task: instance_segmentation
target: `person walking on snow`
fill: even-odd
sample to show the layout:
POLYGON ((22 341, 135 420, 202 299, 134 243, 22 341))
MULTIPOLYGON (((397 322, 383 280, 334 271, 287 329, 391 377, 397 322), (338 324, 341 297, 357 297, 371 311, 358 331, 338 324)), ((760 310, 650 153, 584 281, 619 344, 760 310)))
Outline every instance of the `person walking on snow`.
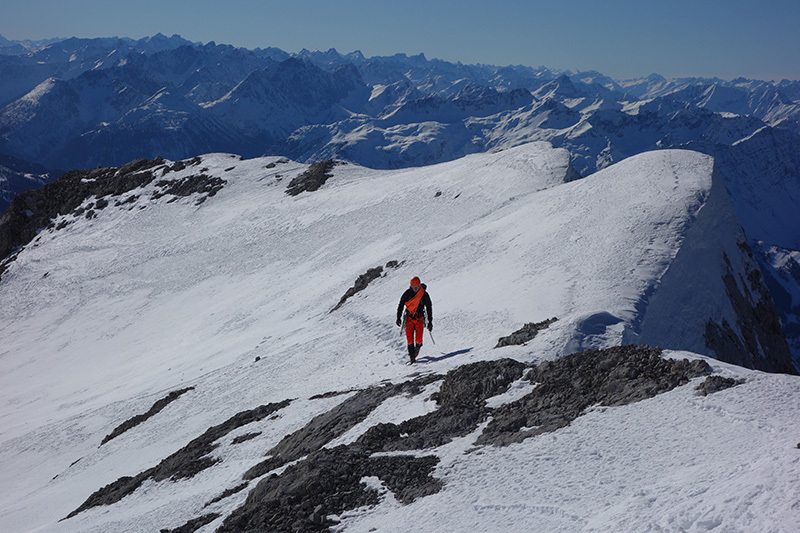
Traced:
POLYGON ((424 326, 427 318, 427 327, 430 333, 433 327, 432 318, 432 302, 426 285, 421 283, 419 277, 415 276, 410 280, 410 287, 403 294, 398 305, 396 325, 401 327, 404 323, 410 360, 413 365, 418 356, 422 346, 424 326))

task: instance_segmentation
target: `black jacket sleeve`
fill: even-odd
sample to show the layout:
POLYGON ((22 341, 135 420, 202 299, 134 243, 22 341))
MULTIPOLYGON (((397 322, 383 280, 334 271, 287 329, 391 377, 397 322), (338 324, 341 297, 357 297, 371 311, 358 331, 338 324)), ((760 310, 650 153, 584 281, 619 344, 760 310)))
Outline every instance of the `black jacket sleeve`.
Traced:
POLYGON ((428 319, 428 323, 432 323, 433 318, 432 305, 432 301, 427 291, 422 298, 422 303, 425 307, 426 315, 428 319))
POLYGON ((409 294, 410 292, 413 296, 413 291, 406 290, 401 297, 397 310, 397 321, 401 320, 405 304, 411 297, 409 294))

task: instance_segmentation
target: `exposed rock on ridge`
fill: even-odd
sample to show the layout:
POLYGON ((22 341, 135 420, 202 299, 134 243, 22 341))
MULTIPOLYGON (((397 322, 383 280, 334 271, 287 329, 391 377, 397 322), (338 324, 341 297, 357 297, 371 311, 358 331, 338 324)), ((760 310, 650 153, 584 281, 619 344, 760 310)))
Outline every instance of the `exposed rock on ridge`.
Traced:
POLYGON ((499 339, 495 347, 496 348, 512 345, 522 345, 536 337, 538 332, 549 327, 550 325, 558 320, 555 316, 547 320, 537 323, 527 323, 521 328, 510 335, 499 339))
POLYGON ((378 477, 400 502, 407 503, 439 491, 443 483, 431 475, 439 459, 434 455, 373 456, 374 452, 430 450, 475 431, 482 422, 492 419, 475 444, 503 446, 566 426, 592 405, 618 406, 645 399, 687 383, 693 378, 710 373, 712 369, 703 361, 676 361, 661 359, 659 349, 642 346, 624 346, 601 351, 586 351, 532 367, 524 379, 535 383, 533 390, 521 399, 493 409, 486 406, 487 399, 504 393, 530 366, 508 359, 481 362, 460 367, 443 376, 430 376, 402 384, 368 389, 355 395, 330 412, 319 416, 268 453, 272 458, 246 474, 246 479, 263 475, 293 459, 308 455, 279 474, 273 474, 262 480, 250 493, 245 504, 228 517, 218 531, 329 531, 337 522, 330 517, 366 505, 378 505, 380 493, 364 484, 363 477, 378 477), (442 379, 440 391, 434 395, 439 410, 398 424, 383 423, 373 426, 353 443, 331 449, 322 448, 326 439, 339 435, 365 418, 369 411, 394 394, 412 392, 435 379, 442 379))
MULTIPOLYGON (((136 202, 140 197, 128 193, 154 182, 158 176, 185 169, 188 165, 199 165, 202 160, 198 157, 187 162, 179 161, 168 167, 161 157, 151 160, 137 159, 117 168, 112 167, 89 170, 72 170, 40 188, 26 191, 15 197, 8 209, 0 215, 0 277, 14 258, 13 254, 20 248, 31 242, 41 230, 47 228, 59 230, 68 225, 69 221, 62 221, 58 226, 53 221, 59 217, 71 214, 77 217, 94 218, 99 210, 107 208, 116 197, 115 208, 136 202), (84 206, 84 202, 93 196, 96 200, 84 206)), ((207 198, 215 195, 227 183, 223 179, 202 173, 173 180, 161 179, 155 183, 155 190, 152 195, 153 200, 166 196, 182 197, 198 194, 196 205, 202 204, 207 198)))
POLYGON ((148 479, 156 481, 173 480, 192 477, 201 471, 216 464, 219 460, 208 456, 218 445, 218 440, 237 428, 262 419, 287 406, 291 401, 286 400, 282 402, 263 405, 251 410, 240 412, 219 425, 210 428, 204 433, 173 454, 163 460, 156 466, 144 471, 133 477, 125 476, 93 493, 84 503, 66 517, 70 518, 90 508, 102 505, 110 505, 119 501, 126 496, 132 493, 148 479))
MULTIPOLYGON (((341 298, 337 305, 332 308, 330 312, 332 312, 338 309, 351 297, 367 288, 368 285, 373 281, 383 276, 384 267, 378 266, 368 270, 357 278, 353 287, 349 288, 341 298)), ((396 261, 390 261, 385 266, 385 268, 398 268, 403 262, 399 263, 396 261)))
MULTIPOLYGON (((756 368, 767 371, 794 374, 799 373, 792 361, 792 357, 782 329, 777 311, 759 269, 746 266, 746 279, 740 279, 742 290, 738 284, 729 258, 726 254, 724 258, 727 268, 723 278, 727 294, 736 312, 738 333, 725 318, 719 324, 709 320, 706 324, 706 344, 715 351, 719 359, 749 368, 756 368)), ((749 247, 743 243, 750 257, 749 247)))
POLYGON ((286 189, 286 194, 292 196, 296 196, 303 192, 309 192, 318 190, 327 180, 333 176, 332 170, 336 163, 332 159, 311 164, 308 169, 295 178, 291 180, 286 189))
POLYGON ((187 392, 194 389, 194 387, 188 387, 178 390, 172 391, 165 397, 157 401, 146 413, 135 416, 127 420, 118 426, 108 435, 101 441, 101 445, 105 444, 123 433, 144 422, 158 413, 171 403, 176 400, 182 395, 187 392))

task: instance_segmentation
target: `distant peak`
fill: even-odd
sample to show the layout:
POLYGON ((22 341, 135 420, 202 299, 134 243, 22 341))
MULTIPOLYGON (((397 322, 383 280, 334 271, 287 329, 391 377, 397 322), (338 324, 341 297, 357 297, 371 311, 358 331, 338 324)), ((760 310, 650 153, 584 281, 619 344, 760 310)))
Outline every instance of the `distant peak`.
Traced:
POLYGON ((349 53, 346 57, 350 59, 361 60, 365 59, 365 58, 363 54, 360 50, 354 50, 353 52, 349 53))
POLYGON ((575 86, 574 82, 568 74, 562 74, 557 78, 556 78, 555 82, 559 87, 564 88, 574 88, 575 86))

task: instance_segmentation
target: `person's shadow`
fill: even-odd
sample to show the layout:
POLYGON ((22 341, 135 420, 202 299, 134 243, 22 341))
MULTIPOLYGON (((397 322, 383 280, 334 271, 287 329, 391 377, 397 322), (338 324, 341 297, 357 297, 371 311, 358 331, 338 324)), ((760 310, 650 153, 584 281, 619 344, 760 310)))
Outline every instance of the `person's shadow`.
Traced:
POLYGON ((468 353, 473 349, 471 348, 467 348, 442 355, 438 357, 424 356, 416 360, 416 363, 423 363, 436 362, 451 358, 452 357, 468 353))

